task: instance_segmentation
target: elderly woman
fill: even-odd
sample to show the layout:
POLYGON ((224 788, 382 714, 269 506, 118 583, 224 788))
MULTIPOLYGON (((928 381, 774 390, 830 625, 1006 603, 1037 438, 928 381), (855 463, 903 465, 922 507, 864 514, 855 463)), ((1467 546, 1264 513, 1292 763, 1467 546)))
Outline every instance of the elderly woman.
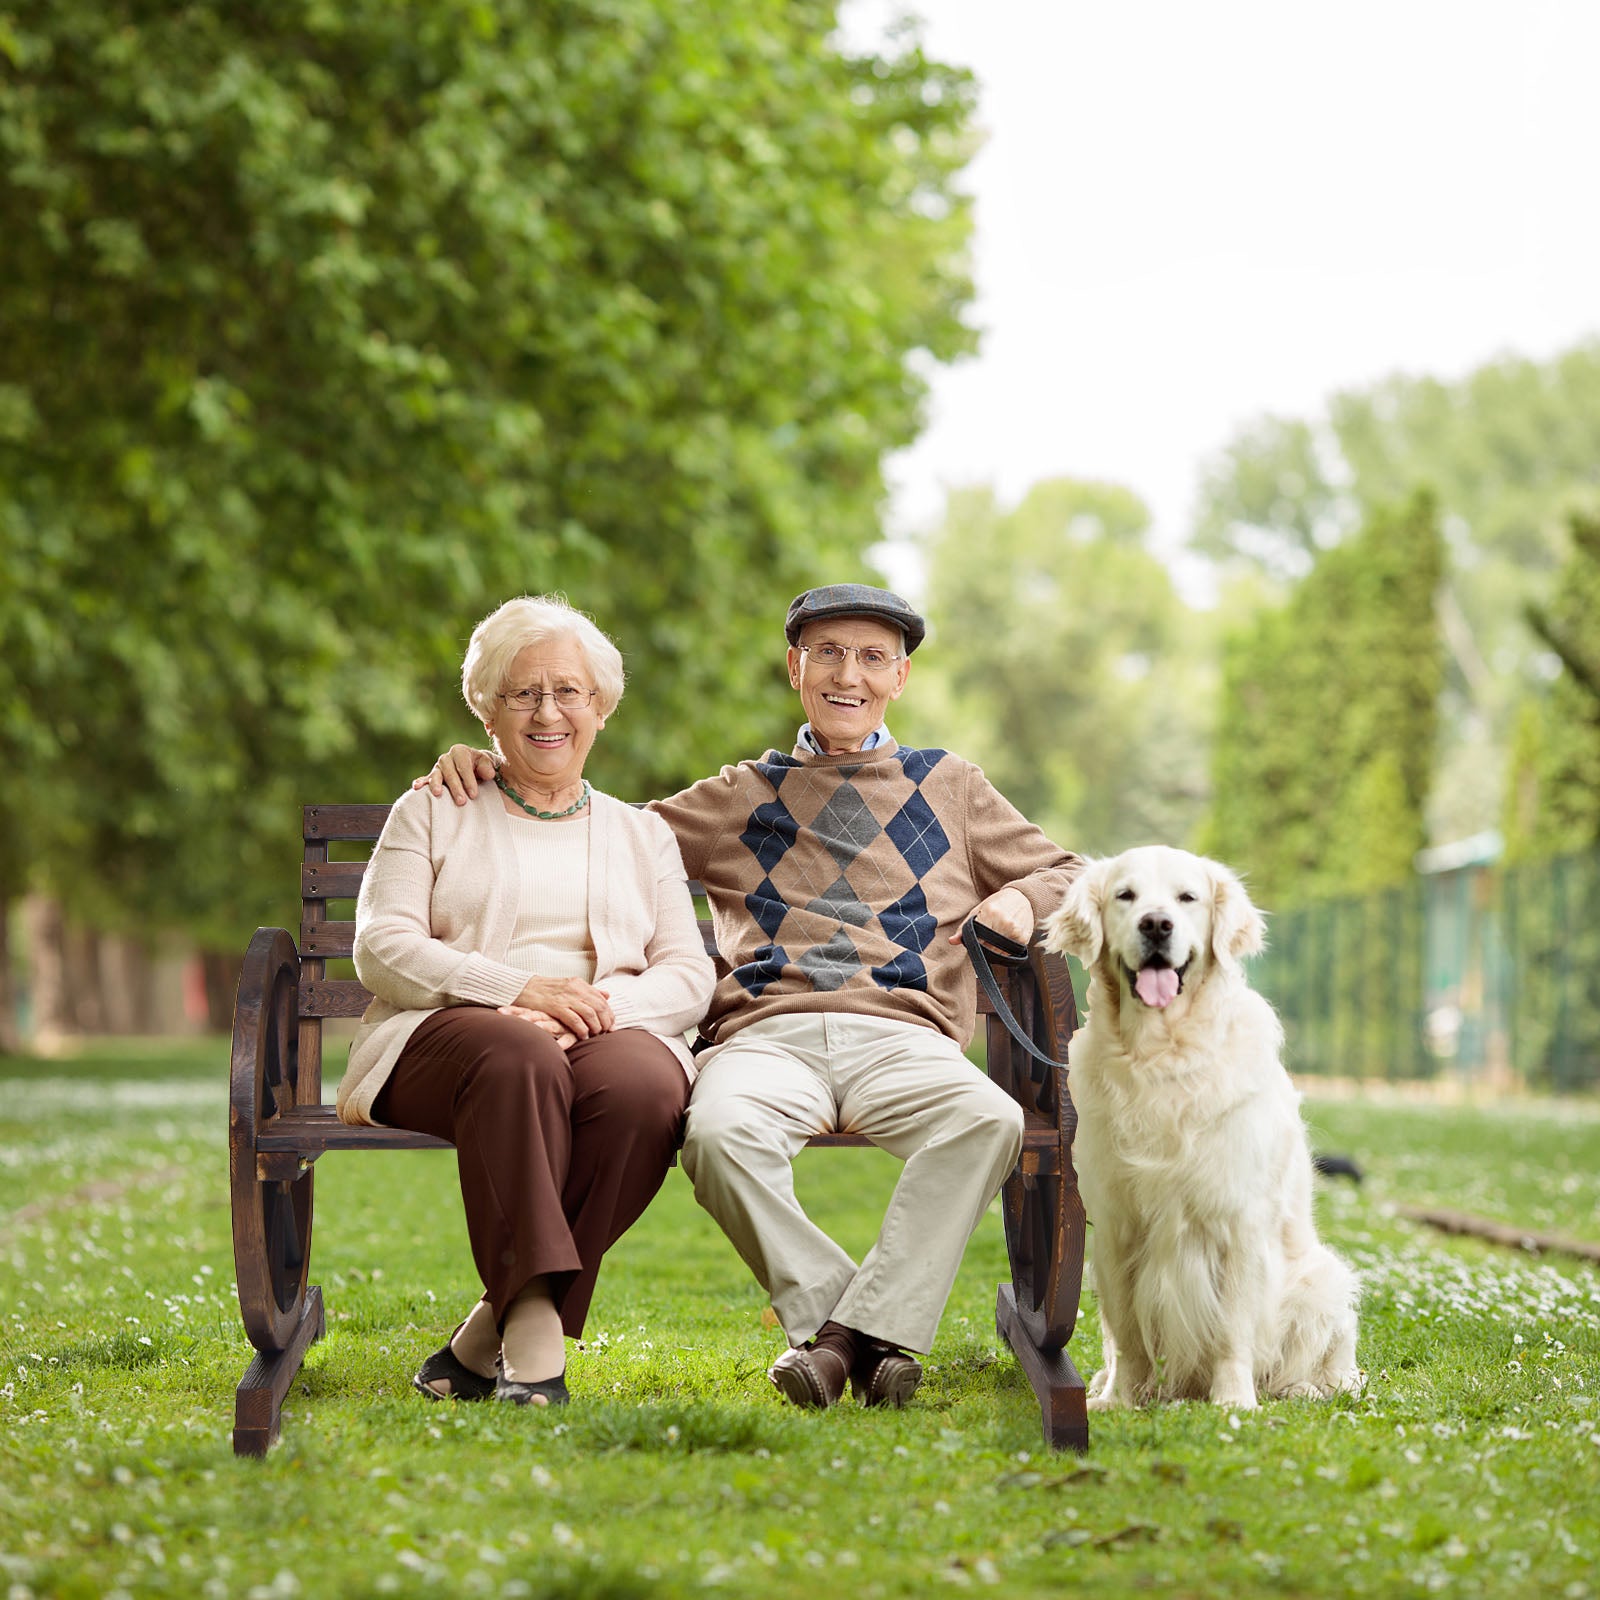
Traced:
POLYGON ((603 1254, 640 1214, 661 1185, 678 1141, 693 1069, 682 1035, 705 1011, 715 977, 698 935, 678 849, 665 822, 592 789, 582 773, 591 748, 622 696, 621 655, 590 620, 556 597, 509 600, 475 628, 462 669, 463 694, 501 754, 500 774, 466 807, 413 790, 396 801, 365 875, 356 912, 355 969, 375 997, 354 1040, 337 1099, 341 1119, 425 1131, 455 1144, 470 1242, 485 1296, 413 1381, 428 1396, 557 1405, 566 1401, 564 1336, 580 1337, 603 1254))

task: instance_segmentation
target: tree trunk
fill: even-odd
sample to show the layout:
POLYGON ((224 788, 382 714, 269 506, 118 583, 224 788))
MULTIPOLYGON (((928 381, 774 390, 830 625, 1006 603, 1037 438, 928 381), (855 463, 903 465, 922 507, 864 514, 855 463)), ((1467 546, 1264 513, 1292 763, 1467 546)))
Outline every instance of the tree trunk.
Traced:
POLYGON ((12 980, 9 931, 12 902, 4 886, 0 886, 0 1054, 18 1054, 21 1048, 21 1040, 16 1008, 16 987, 12 980))
POLYGON ((209 1027, 215 1031, 225 1032, 231 1030, 233 1011, 243 957, 208 951, 202 954, 209 1027))
POLYGON ((64 925, 62 943, 67 990, 66 1007, 80 1034, 99 1035, 107 1031, 101 979, 99 938, 95 931, 68 923, 64 925))
POLYGON ((27 930, 32 981, 31 1027, 33 1048, 40 1054, 53 1054, 72 1031, 72 1019, 69 1010, 60 903, 47 896, 35 893, 24 901, 24 923, 27 930))
POLYGON ((119 1035, 144 1035, 153 1031, 152 1003, 153 997, 151 964, 145 946, 125 934, 103 934, 99 941, 99 966, 107 1032, 119 1035))

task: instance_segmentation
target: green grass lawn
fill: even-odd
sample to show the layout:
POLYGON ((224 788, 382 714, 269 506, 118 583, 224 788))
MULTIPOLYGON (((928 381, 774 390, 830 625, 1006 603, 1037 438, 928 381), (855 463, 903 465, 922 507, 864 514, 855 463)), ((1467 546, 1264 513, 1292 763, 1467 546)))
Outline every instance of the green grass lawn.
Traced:
MULTIPOLYGON (((1369 1181, 1321 1185, 1322 1226, 1367 1286, 1360 1354, 1371 1380, 1360 1400, 1278 1403, 1245 1415, 1190 1405, 1094 1419, 1086 1459, 1043 1449, 1036 1403, 993 1331, 994 1290, 1006 1267, 998 1215, 973 1240, 917 1400, 903 1413, 865 1412, 850 1402, 821 1417, 786 1408, 762 1375, 782 1344, 761 1295, 675 1170, 651 1212, 608 1261, 583 1348, 572 1352, 565 1412, 428 1404, 410 1390, 410 1374, 476 1297, 451 1156, 441 1153, 333 1155, 319 1165, 312 1278, 324 1285, 330 1325, 287 1402, 283 1439, 264 1463, 231 1455, 232 1390, 249 1357, 231 1283, 223 1045, 102 1050, 72 1064, 0 1063, 0 1596, 260 1596, 397 1594, 614 1597, 717 1593, 820 1597, 920 1595, 952 1586, 1026 1594, 1600 1595, 1600 1272, 1571 1258, 1535 1258, 1422 1231, 1393 1215, 1396 1204, 1434 1202, 1592 1239, 1600 1229, 1600 1108, 1536 1102, 1475 1110, 1341 1101, 1308 1107, 1318 1146, 1356 1154, 1369 1181)), ((896 1166, 870 1152, 809 1153, 799 1168, 807 1204, 849 1247, 866 1248, 896 1166)), ((1098 1336, 1089 1297, 1072 1353, 1086 1375, 1096 1364, 1098 1336)))

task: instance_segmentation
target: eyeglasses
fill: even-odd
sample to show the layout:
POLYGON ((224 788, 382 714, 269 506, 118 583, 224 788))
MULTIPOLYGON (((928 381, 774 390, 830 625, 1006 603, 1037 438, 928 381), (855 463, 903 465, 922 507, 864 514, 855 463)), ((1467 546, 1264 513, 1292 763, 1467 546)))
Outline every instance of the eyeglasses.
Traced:
POLYGON ((833 668, 843 664, 850 653, 854 653, 861 668, 868 673, 879 673, 889 670, 901 660, 903 656, 875 647, 850 647, 829 642, 811 646, 800 646, 802 654, 810 656, 815 663, 827 668, 833 668))
POLYGON ((572 711, 588 705, 598 692, 598 688, 584 689, 575 685, 563 685, 551 690, 541 690, 527 688, 498 696, 512 710, 533 712, 538 710, 547 697, 553 700, 559 710, 572 711))

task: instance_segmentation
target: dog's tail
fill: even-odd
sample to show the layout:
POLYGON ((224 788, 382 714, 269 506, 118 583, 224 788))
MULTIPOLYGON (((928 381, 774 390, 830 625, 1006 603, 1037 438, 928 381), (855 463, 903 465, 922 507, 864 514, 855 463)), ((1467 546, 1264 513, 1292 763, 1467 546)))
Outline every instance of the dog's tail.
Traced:
POLYGON ((1350 1388, 1357 1369, 1355 1355, 1357 1327, 1356 1310, 1360 1295, 1359 1279, 1349 1266, 1324 1246, 1318 1245, 1291 1267, 1283 1292, 1279 1343, 1271 1367, 1257 1378, 1270 1395, 1310 1394, 1326 1398, 1337 1390, 1350 1388))

